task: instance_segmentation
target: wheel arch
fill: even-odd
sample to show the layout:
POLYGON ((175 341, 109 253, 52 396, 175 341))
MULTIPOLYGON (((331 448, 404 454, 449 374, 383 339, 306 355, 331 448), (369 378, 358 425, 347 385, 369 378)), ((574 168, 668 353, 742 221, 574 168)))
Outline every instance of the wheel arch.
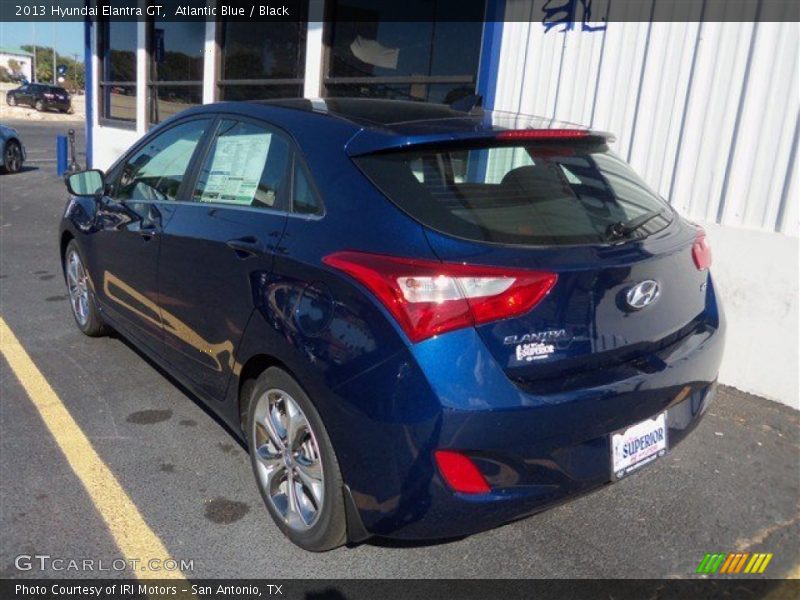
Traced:
POLYGON ((239 374, 236 388, 237 394, 236 398, 240 429, 245 438, 247 412, 249 407, 242 395, 242 388, 247 381, 255 379, 263 372, 272 367, 278 367, 290 374, 293 378, 297 379, 285 363, 274 356, 262 353, 251 356, 243 365, 239 374))
POLYGON ((69 244, 76 237, 68 230, 66 230, 61 233, 60 240, 60 246, 59 244, 61 264, 63 265, 64 263, 66 252, 67 247, 69 244))
MULTIPOLYGON (((242 392, 243 387, 246 382, 257 378, 263 372, 272 367, 280 368, 290 375, 301 388, 305 388, 302 383, 285 363, 273 355, 261 353, 252 356, 243 364, 236 383, 239 426, 244 440, 247 441, 246 428, 246 422, 249 405, 245 403, 242 392)), ((349 486, 343 480, 342 491, 344 501, 346 538, 348 543, 359 543, 373 536, 365 527, 349 486)), ((308 394, 309 399, 319 409, 312 396, 308 394)), ((334 443, 333 448, 334 454, 338 454, 334 443)))

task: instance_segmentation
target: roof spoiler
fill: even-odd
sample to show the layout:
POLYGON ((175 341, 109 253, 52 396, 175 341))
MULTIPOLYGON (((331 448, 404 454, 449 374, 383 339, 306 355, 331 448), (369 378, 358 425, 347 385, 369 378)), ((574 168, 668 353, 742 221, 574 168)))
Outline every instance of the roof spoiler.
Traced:
POLYGON ((346 145, 346 151, 350 157, 387 151, 394 151, 416 147, 447 145, 457 145, 467 143, 494 140, 501 143, 522 143, 556 142, 579 143, 583 141, 589 142, 610 143, 616 140, 613 134, 588 129, 570 128, 551 129, 541 128, 539 129, 504 129, 500 130, 482 129, 467 131, 415 134, 392 134, 363 130, 356 134, 346 145))

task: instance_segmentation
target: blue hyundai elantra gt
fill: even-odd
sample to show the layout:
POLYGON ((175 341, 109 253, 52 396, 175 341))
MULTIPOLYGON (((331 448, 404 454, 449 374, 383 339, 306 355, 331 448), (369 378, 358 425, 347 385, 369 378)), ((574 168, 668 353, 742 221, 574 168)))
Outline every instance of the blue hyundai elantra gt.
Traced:
POLYGON ((84 171, 66 179, 71 194, 60 228, 61 255, 76 325, 90 337, 115 329, 180 381, 246 440, 258 487, 277 526, 299 547, 319 551, 375 535, 411 539, 457 537, 494 527, 629 475, 667 453, 690 432, 711 401, 722 354, 724 322, 709 272, 711 254, 703 230, 683 219, 608 148, 609 135, 521 115, 376 99, 332 99, 216 104, 189 109, 153 129, 106 172, 84 171))

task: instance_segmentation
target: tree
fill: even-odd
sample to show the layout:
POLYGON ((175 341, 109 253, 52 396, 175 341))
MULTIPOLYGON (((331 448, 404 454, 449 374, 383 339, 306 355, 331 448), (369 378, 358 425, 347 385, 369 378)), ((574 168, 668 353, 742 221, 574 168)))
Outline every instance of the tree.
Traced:
MULTIPOLYGON (((53 81, 53 75, 58 65, 66 65, 67 69, 64 79, 63 86, 73 91, 84 87, 85 83, 85 67, 83 61, 78 61, 71 57, 57 53, 56 58, 56 65, 53 64, 53 51, 52 47, 42 46, 37 46, 35 63, 36 67, 36 81, 47 83, 53 81)), ((25 51, 33 53, 34 49, 32 45, 26 45, 22 47, 25 51)))
POLYGON ((12 58, 8 60, 7 64, 12 73, 16 75, 22 73, 22 68, 20 64, 17 60, 12 58))

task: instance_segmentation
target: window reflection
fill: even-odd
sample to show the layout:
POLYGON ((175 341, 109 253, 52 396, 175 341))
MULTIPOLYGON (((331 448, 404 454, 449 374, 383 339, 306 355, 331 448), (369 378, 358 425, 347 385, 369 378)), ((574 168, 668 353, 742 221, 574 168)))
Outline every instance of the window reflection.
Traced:
POLYGON ((150 62, 150 122, 157 123, 190 106, 202 103, 202 84, 204 64, 205 22, 175 22, 159 21, 150 25, 149 32, 150 62))
POLYGON ((303 19, 290 23, 271 23, 227 22, 219 24, 221 57, 220 98, 226 100, 264 99, 301 96, 305 65, 305 54, 307 23, 303 19))
POLYGON ((413 5, 415 14, 428 15, 431 21, 407 22, 381 21, 383 8, 377 7, 367 0, 338 0, 331 2, 332 7, 326 30, 326 42, 331 50, 325 81, 326 92, 332 96, 359 96, 404 99, 450 103, 461 97, 474 93, 483 28, 482 22, 435 22, 436 15, 448 2, 431 2, 427 0, 407 0, 413 5))
MULTIPOLYGON (((99 110, 101 118, 129 121, 136 121, 136 69, 137 25, 135 21, 102 21, 99 27, 100 35, 99 39, 101 64, 99 82, 99 110)), ((137 0, 128 0, 115 3, 122 7, 137 6, 137 0)))

